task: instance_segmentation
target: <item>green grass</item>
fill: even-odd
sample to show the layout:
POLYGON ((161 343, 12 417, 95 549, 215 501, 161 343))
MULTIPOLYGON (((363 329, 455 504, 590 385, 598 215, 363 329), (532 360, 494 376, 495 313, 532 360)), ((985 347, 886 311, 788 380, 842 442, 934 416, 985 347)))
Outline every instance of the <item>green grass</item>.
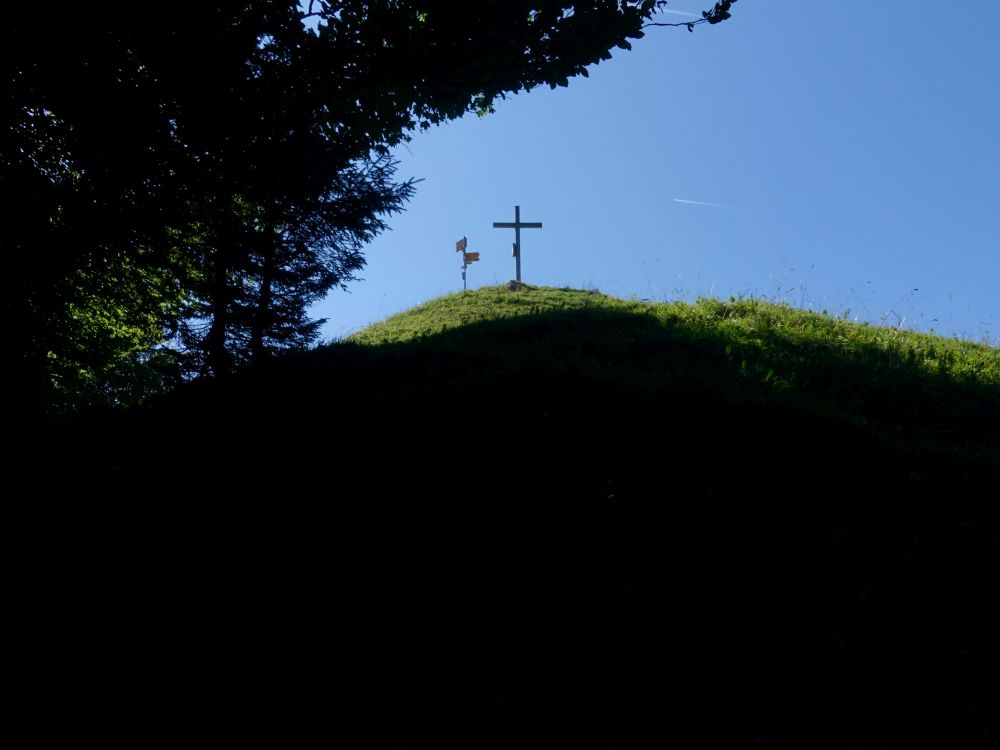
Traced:
POLYGON ((509 290, 506 285, 502 285, 438 298, 375 324, 347 338, 347 342, 366 344, 403 343, 475 323, 544 313, 599 309, 640 313, 648 311, 649 306, 621 300, 593 291, 533 287, 525 284, 516 291, 509 290))
POLYGON ((599 292, 524 285, 512 292, 505 285, 442 297, 386 319, 346 338, 347 342, 371 345, 412 341, 479 322, 557 312, 601 310, 640 316, 651 316, 666 326, 688 328, 692 334, 711 336, 730 345, 759 351, 774 347, 787 353, 794 345, 821 359, 830 351, 846 356, 861 366, 872 365, 876 370, 885 364, 879 353, 917 364, 929 372, 955 379, 972 381, 1000 387, 1000 350, 985 344, 840 319, 827 315, 755 299, 699 299, 696 303, 672 302, 656 303, 617 299, 599 292))
POLYGON ((619 299, 591 291, 524 286, 514 292, 503 286, 442 297, 368 327, 348 338, 344 344, 484 355, 493 355, 488 366, 476 371, 474 379, 490 381, 540 364, 570 376, 591 374, 614 384, 614 390, 638 392, 650 400, 665 397, 682 385, 708 396, 780 404, 798 412, 856 426, 901 448, 976 456, 991 463, 1000 463, 1000 350, 968 341, 854 322, 754 299, 653 303, 619 299))

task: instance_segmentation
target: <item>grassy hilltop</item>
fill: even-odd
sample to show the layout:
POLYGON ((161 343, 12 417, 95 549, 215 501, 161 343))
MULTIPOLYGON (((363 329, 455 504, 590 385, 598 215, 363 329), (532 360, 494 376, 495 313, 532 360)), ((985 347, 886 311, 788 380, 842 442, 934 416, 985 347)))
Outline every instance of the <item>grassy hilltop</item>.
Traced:
MULTIPOLYGON (((755 300, 702 300, 695 304, 625 301, 594 292, 525 286, 514 293, 502 287, 443 297, 378 323, 348 338, 347 343, 400 349, 406 347, 479 358, 477 365, 455 373, 459 390, 468 378, 476 381, 474 388, 506 378, 549 381, 557 392, 586 383, 590 395, 602 394, 596 405, 583 400, 567 411, 587 411, 605 400, 639 398, 641 415, 606 414, 614 421, 674 409, 668 401, 681 397, 688 409, 697 404, 713 415, 724 402, 738 410, 773 408, 808 421, 827 419, 830 429, 851 431, 917 455, 963 455, 1000 467, 1000 351, 986 345, 858 323, 755 300)), ((719 414, 717 440, 738 445, 740 436, 726 433, 731 421, 719 414)), ((556 407, 549 403, 539 403, 541 418, 556 407)), ((745 432, 768 425, 764 423, 742 425, 745 432)), ((517 382, 516 387, 534 391, 534 383, 517 382)), ((536 405, 528 400, 521 408, 532 411, 536 405)))
POLYGON ((200 383, 135 414, 97 443, 115 459, 96 473, 107 486, 130 491, 160 480, 173 490, 136 541, 141 556, 171 560, 134 590, 159 580, 178 596, 173 607, 150 606, 173 622, 191 607, 216 636, 211 649, 195 636, 162 659, 210 658, 256 706, 251 724, 237 707, 227 726, 268 727, 284 742, 326 741, 361 730, 379 747, 653 746, 851 748, 904 746, 990 747, 1000 741, 998 616, 1000 553, 1000 352, 987 346, 850 322, 752 300, 659 304, 615 299, 595 292, 526 287, 485 289, 435 300, 318 350, 293 356, 226 384, 200 383))

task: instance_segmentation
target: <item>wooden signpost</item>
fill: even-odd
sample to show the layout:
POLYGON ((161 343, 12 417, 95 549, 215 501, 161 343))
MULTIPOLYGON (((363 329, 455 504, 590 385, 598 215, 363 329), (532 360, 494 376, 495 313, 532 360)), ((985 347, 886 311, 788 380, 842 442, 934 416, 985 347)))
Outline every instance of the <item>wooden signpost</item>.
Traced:
POLYGON ((480 260, 480 252, 467 252, 468 242, 467 237, 463 236, 463 238, 456 242, 456 252, 463 252, 463 264, 461 268, 463 283, 463 290, 467 290, 467 269, 469 264, 480 260))

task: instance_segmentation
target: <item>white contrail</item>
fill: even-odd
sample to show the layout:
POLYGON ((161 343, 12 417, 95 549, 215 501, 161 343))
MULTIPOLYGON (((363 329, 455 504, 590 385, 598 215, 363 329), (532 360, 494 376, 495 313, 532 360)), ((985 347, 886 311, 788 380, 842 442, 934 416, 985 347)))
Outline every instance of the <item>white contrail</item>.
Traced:
POLYGON ((673 10, 660 10, 656 12, 667 14, 678 15, 691 17, 698 18, 702 18, 699 14, 681 11, 673 10))
POLYGON ((673 201, 678 203, 696 205, 704 206, 715 207, 729 208, 730 206, 724 204, 720 204, 711 202, 707 202, 683 199, 679 198, 674 198, 673 201))

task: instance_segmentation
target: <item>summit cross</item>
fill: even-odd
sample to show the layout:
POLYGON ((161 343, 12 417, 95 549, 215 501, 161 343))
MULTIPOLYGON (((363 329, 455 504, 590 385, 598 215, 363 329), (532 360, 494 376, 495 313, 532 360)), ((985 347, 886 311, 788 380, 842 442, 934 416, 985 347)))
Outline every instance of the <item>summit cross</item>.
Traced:
POLYGON ((516 280, 519 284, 521 280, 521 255, 520 232, 521 228, 542 228, 542 222, 521 222, 520 217, 520 207, 515 205, 515 220, 513 223, 509 222, 493 222, 493 228, 513 228, 515 231, 515 241, 513 247, 513 253, 516 263, 516 280))

